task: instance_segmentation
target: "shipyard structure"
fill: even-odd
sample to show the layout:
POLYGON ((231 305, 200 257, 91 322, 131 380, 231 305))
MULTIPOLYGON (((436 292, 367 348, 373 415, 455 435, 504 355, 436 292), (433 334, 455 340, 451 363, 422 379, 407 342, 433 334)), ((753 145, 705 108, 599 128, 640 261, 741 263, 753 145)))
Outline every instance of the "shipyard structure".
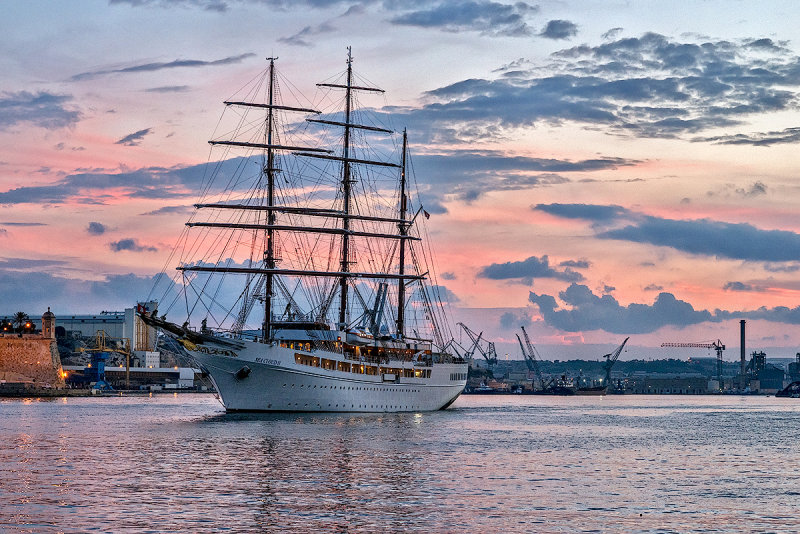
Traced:
POLYGON ((158 332, 144 323, 136 314, 137 310, 155 311, 157 302, 142 302, 123 311, 102 312, 98 314, 57 316, 49 310, 42 316, 40 332, 35 323, 20 313, 0 319, 2 331, 0 345, 0 393, 13 394, 21 391, 62 390, 118 390, 205 389, 199 382, 199 370, 179 365, 175 352, 159 348, 158 332))
POLYGON ((710 394, 757 394, 787 396, 800 396, 800 351, 794 359, 773 357, 771 362, 767 362, 767 354, 761 349, 748 353, 746 342, 746 321, 741 320, 739 353, 736 361, 723 360, 725 344, 718 340, 711 342, 667 342, 660 346, 671 350, 678 348, 698 348, 716 352, 716 357, 677 359, 670 357, 656 360, 632 359, 617 361, 627 339, 613 352, 596 361, 578 360, 542 360, 522 327, 522 337, 517 336, 524 359, 499 361, 492 343, 480 344, 479 336, 466 329, 473 343, 471 353, 481 354, 484 360, 472 357, 466 393, 521 393, 567 395, 640 394, 671 394, 687 395, 710 394))

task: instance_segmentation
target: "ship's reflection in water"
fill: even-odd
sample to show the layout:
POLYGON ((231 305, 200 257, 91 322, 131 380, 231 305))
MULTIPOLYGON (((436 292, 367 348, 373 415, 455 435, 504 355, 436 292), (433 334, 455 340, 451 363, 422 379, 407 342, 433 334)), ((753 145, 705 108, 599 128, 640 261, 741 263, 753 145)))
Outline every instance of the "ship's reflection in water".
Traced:
POLYGON ((508 532, 614 532, 797 531, 800 525, 796 511, 800 502, 800 451, 793 433, 800 422, 800 404, 793 399, 722 397, 462 397, 450 411, 420 414, 224 414, 212 397, 203 395, 155 396, 151 398, 70 399, 66 402, 0 401, 0 531, 25 532, 169 532, 508 532))
MULTIPOLYGON (((259 491, 252 496, 260 501, 254 516, 255 525, 268 532, 284 529, 301 532, 307 530, 380 532, 429 531, 432 525, 425 520, 435 512, 437 492, 421 492, 420 484, 430 480, 430 456, 437 451, 420 451, 420 443, 414 440, 415 427, 427 416, 422 414, 327 414, 319 415, 263 414, 234 414, 207 418, 202 423, 216 425, 245 424, 260 428, 266 434, 255 440, 248 456, 253 465, 240 467, 252 471, 252 483, 259 491)), ((242 510, 247 515, 254 511, 242 510)))

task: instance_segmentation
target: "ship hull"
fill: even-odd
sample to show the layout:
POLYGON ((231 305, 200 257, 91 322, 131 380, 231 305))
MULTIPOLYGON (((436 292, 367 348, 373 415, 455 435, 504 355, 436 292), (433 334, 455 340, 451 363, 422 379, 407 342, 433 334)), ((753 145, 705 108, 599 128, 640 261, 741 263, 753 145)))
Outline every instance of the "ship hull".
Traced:
POLYGON ((206 346, 187 347, 187 351, 201 369, 208 374, 217 390, 223 405, 228 411, 283 412, 389 412, 430 411, 447 408, 460 395, 466 382, 467 363, 436 363, 426 366, 410 361, 388 360, 380 364, 363 362, 343 358, 341 354, 322 350, 300 351, 275 344, 245 342, 242 349, 206 346), (355 373, 362 368, 368 373, 372 368, 377 374, 355 373), (339 370, 343 365, 348 366, 353 370, 339 370), (415 374, 423 376, 401 376, 404 374, 415 374))
POLYGON ((606 395, 607 391, 607 387, 603 386, 604 387, 591 387, 579 388, 575 390, 575 395, 582 396, 601 396, 606 395))

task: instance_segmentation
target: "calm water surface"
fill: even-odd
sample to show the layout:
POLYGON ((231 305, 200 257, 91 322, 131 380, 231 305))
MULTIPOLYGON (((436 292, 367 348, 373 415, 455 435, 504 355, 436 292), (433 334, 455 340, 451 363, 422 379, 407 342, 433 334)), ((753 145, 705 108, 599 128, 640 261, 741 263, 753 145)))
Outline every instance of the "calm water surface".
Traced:
POLYGON ((800 530, 800 400, 757 397, 611 396, 601 397, 462 396, 448 411, 421 414, 227 415, 211 394, 120 398, 78 398, 47 400, 0 400, 0 531, 5 532, 473 532, 794 532, 800 530))

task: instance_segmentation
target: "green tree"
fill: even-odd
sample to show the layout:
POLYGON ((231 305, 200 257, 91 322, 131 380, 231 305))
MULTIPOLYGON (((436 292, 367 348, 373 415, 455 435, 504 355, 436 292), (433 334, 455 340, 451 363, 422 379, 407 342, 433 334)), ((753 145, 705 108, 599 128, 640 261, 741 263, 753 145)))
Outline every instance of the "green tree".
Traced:
POLYGON ((19 311, 14 314, 12 321, 15 326, 17 331, 21 332, 24 326, 29 320, 29 316, 25 313, 21 311, 19 311))

